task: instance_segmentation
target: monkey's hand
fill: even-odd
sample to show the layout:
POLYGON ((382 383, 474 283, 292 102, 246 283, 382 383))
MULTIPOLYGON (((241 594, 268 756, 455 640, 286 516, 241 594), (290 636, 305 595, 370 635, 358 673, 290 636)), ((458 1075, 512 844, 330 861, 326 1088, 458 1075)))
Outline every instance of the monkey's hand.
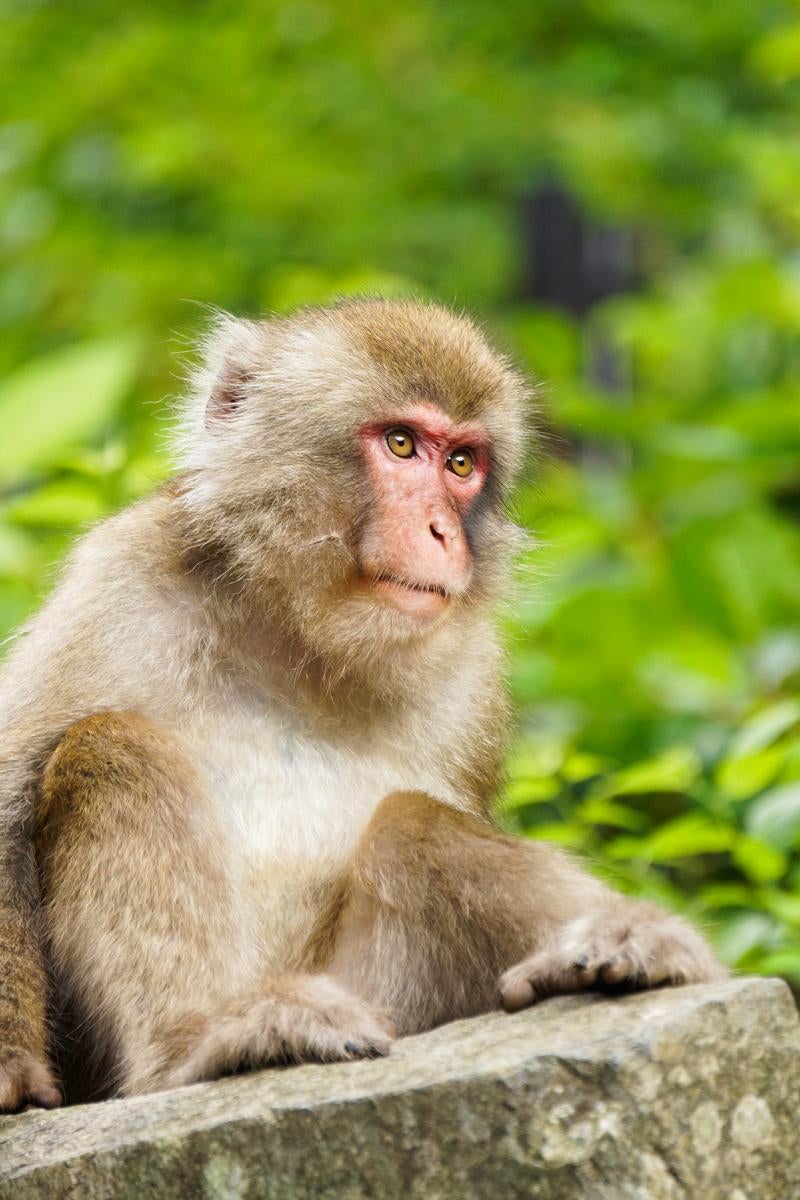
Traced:
POLYGON ((686 922, 654 905, 620 900, 611 910, 576 919, 555 930, 536 952, 504 973, 499 982, 500 1000, 507 1011, 517 1011, 547 997, 589 990, 610 990, 619 991, 711 981, 724 978, 727 973, 702 937, 686 922))
POLYGON ((62 1104, 62 1095, 49 1066, 29 1054, 22 1052, 3 1053, 0 1049, 0 1112, 16 1112, 28 1106, 33 1106, 50 1109, 62 1104))

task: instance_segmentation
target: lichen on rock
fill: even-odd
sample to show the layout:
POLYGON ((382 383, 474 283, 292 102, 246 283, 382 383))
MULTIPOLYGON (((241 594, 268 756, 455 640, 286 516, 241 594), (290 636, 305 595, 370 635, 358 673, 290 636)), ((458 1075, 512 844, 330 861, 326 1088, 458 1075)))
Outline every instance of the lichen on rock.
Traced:
POLYGON ((494 1013, 401 1041, 387 1060, 267 1070, 153 1096, 0 1119, 0 1200, 138 1200, 142 1196, 207 1200, 395 1200, 659 1200, 789 1200, 800 1195, 800 1026, 789 989, 778 980, 735 979, 727 983, 657 991, 612 999, 595 996, 556 999, 514 1016, 494 1013))

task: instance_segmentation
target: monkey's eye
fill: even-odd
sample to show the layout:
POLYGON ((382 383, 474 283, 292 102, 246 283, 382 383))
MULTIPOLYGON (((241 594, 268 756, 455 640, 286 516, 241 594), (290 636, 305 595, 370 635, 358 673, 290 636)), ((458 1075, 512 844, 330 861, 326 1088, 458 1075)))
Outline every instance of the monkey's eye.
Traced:
POLYGON ((465 478, 471 475, 474 469, 475 463, 472 451, 466 447, 462 447, 455 450, 450 454, 446 462, 447 468, 461 478, 465 478))
POLYGON ((415 444, 412 434, 407 429, 399 428, 395 428, 388 431, 385 436, 387 445, 393 454, 402 458, 408 458, 414 455, 415 451, 415 444))

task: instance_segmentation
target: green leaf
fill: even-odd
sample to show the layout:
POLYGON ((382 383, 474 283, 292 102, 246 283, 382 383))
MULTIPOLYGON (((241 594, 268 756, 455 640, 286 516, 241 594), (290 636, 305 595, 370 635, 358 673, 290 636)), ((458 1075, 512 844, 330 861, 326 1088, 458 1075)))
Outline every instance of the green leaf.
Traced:
POLYGON ((747 828, 753 835, 780 849, 788 849, 800 840, 800 783, 791 783, 773 789, 760 796, 749 806, 746 817, 747 828))
POLYGON ((731 759, 749 754, 771 744, 800 721, 800 701, 793 699, 785 699, 760 710, 741 727, 731 745, 727 756, 731 759))
POLYGON ((0 524, 0 575, 9 575, 21 577, 33 571, 39 563, 39 556, 36 543, 31 534, 10 526, 0 524))
POLYGON ((739 966, 745 958, 757 951, 766 951, 773 950, 779 935, 779 928, 769 915, 758 913, 743 913, 734 915, 726 921, 715 939, 716 946, 724 962, 732 966, 739 966))
POLYGON ((134 380, 141 357, 141 345, 138 339, 122 337, 76 345, 52 353, 25 365, 0 385, 0 484, 8 484, 46 466, 65 452, 100 434, 110 425, 134 380))
POLYGON ((685 747, 674 747, 658 757, 631 766, 613 776, 603 788, 613 795, 640 794, 660 792, 685 792, 695 781, 700 771, 700 761, 693 751, 685 747))
POLYGON ((670 821, 645 838, 618 838, 608 846, 608 851, 614 858, 633 857, 644 858, 652 862, 662 862, 709 853, 719 853, 729 850, 736 841, 737 833, 730 827, 717 823, 701 813, 691 813, 670 821))
POLYGON ((538 825, 526 830, 526 836, 533 840, 545 840, 575 848, 581 848, 586 842, 586 832, 584 828, 577 824, 565 822, 563 823, 550 823, 538 825))
POLYGON ((774 780, 787 758, 788 747, 784 745, 770 746, 752 753, 724 760, 719 765, 715 774, 715 780, 719 789, 733 799, 744 799, 761 791, 774 780))
POLYGON ((732 858, 741 871, 753 882, 761 884, 775 882, 785 874, 788 864, 786 856, 779 849, 756 837, 745 835, 739 835, 732 849, 732 858))
POLYGON ((756 961, 749 963, 747 969, 761 974, 782 976, 791 980, 795 985, 800 985, 800 948, 794 949, 780 950, 760 956, 756 961))
POLYGON ((561 790, 557 780, 551 776, 544 778, 519 778, 510 781, 505 790, 503 801, 504 808, 517 809, 530 805, 549 801, 556 797, 561 790))
POLYGON ((743 884, 721 883, 713 883, 701 888, 698 897, 704 907, 711 909, 734 908, 753 908, 753 893, 750 887, 743 884))
POLYGON ((98 489, 87 481, 79 479, 67 479, 55 481, 33 491, 7 508, 8 519, 20 525, 66 528, 91 522, 105 514, 106 506, 98 489))
POLYGON ((576 814, 580 820, 586 824, 595 825, 608 825, 635 831, 640 830, 648 824, 647 817, 643 814, 627 806, 599 797, 588 799, 577 808, 576 814))
POLYGON ((765 889, 759 894, 763 908, 790 925, 800 927, 800 895, 776 889, 765 889))
POLYGON ((613 765, 613 761, 600 755, 579 751, 575 751, 568 754, 564 762, 561 772, 562 777, 569 782, 579 782, 608 772, 613 765))

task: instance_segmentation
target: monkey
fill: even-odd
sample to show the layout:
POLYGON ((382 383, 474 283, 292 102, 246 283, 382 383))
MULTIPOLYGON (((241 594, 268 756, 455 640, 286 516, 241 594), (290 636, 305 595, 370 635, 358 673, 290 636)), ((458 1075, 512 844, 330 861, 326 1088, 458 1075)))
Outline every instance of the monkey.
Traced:
POLYGON ((216 317, 175 421, 176 474, 153 494, 97 525, 77 543, 50 598, 14 642, 0 675, 0 1110, 148 1093, 272 1064, 384 1056, 395 1038, 496 1009, 518 1010, 556 994, 714 981, 726 975, 707 942, 690 924, 648 902, 618 895, 554 845, 504 833, 495 815, 510 727, 503 653, 493 617, 506 592, 519 534, 509 517, 509 493, 526 453, 531 395, 523 377, 469 318, 432 303, 364 297, 265 320, 216 317))

